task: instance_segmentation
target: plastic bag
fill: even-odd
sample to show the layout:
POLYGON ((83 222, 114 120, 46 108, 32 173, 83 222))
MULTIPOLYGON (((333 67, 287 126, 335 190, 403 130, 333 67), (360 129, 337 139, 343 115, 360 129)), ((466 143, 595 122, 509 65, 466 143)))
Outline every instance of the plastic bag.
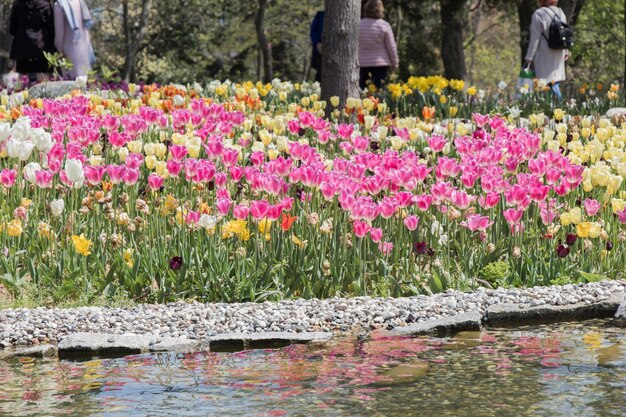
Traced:
POLYGON ((518 98, 522 95, 528 94, 533 92, 534 84, 535 73, 528 64, 521 69, 516 86, 516 96, 518 98))

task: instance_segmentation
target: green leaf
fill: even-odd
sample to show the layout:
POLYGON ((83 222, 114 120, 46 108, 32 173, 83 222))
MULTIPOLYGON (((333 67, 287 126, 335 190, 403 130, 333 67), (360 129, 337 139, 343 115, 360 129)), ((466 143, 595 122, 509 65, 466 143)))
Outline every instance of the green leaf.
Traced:
POLYGON ((580 270, 579 269, 578 273, 583 280, 588 283, 604 281, 604 280, 608 280, 609 278, 603 275, 585 272, 580 270))

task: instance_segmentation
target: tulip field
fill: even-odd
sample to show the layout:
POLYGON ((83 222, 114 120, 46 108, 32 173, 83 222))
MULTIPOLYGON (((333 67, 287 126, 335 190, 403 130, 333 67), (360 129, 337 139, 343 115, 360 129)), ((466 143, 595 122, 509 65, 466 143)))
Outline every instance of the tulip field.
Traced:
POLYGON ((372 296, 402 296, 484 286, 526 286, 575 283, 624 277, 626 257, 626 118, 603 116, 607 109, 624 102, 619 85, 578 88, 575 98, 555 104, 549 93, 536 92, 517 99, 505 84, 488 93, 437 77, 421 77, 389 86, 385 92, 350 100, 340 109, 336 97, 322 103, 315 86, 276 81, 270 84, 215 82, 207 86, 150 85, 104 90, 92 86, 55 99, 30 98, 26 91, 0 95, 0 287, 18 301, 23 294, 38 294, 38 303, 60 304, 73 300, 88 303, 123 295, 136 302, 201 301, 261 301, 295 297, 372 296))

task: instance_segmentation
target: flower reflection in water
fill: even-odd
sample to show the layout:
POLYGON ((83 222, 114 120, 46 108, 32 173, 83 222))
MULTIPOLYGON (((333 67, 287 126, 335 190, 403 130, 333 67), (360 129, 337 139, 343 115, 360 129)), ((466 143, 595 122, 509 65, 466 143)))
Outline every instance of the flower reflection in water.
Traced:
POLYGON ((274 350, 269 349, 231 353, 201 352, 189 354, 166 353, 135 355, 117 359, 98 359, 82 362, 21 358, 0 362, 0 414, 18 416, 45 414, 87 416, 104 413, 115 416, 160 414, 168 410, 181 415, 242 415, 281 416, 285 415, 338 416, 371 415, 402 416, 418 408, 423 416, 448 416, 459 415, 476 416, 505 414, 518 416, 597 415, 623 415, 626 408, 626 335, 600 321, 462 333, 450 338, 390 338, 376 333, 366 340, 352 336, 341 337, 328 345, 296 345, 274 350))

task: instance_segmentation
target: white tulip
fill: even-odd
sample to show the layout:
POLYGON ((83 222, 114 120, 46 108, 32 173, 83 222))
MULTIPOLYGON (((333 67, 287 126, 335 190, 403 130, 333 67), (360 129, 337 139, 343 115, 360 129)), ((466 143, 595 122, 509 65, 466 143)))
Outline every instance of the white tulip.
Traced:
POLYGON ((63 199, 55 199, 57 200, 53 200, 50 202, 50 206, 51 212, 54 217, 58 217, 59 216, 63 213, 65 204, 63 199))
POLYGON ((1 124, 0 122, 0 143, 1 143, 7 140, 9 135, 10 135, 11 128, 10 124, 6 122, 2 122, 1 124))
POLYGON ((50 133, 46 132, 41 128, 36 128, 31 131, 31 138, 37 149, 42 152, 47 154, 52 148, 53 144, 52 139, 50 133))
POLYGON ((81 88, 85 88, 87 84, 87 76, 83 75, 76 77, 76 79, 75 81, 78 87, 81 88))
POLYGON ((35 146, 32 142, 24 141, 23 140, 18 148, 18 157, 21 161, 25 161, 29 159, 35 146))
POLYGON ((11 133, 12 138, 21 140, 25 140, 29 139, 31 131, 30 124, 30 120, 27 118, 20 118, 14 124, 11 129, 10 135, 11 133))
POLYGON ((12 158, 17 158, 23 161, 28 160, 34 148, 34 143, 30 142, 12 138, 6 142, 6 148, 8 156, 12 158))
POLYGON ((77 159, 67 159, 65 165, 65 172, 68 180, 75 184, 82 181, 84 177, 83 165, 81 161, 77 159))
POLYGON ((20 93, 16 93, 9 96, 9 106, 12 107, 19 105, 22 105, 24 102, 24 96, 20 93))
POLYGON ((25 179, 33 185, 36 181, 36 172, 42 169, 39 163, 35 162, 31 162, 24 166, 23 171, 25 179))
POLYGON ((182 106, 184 103, 184 98, 180 95, 177 94, 173 97, 173 101, 174 105, 178 106, 182 106))

